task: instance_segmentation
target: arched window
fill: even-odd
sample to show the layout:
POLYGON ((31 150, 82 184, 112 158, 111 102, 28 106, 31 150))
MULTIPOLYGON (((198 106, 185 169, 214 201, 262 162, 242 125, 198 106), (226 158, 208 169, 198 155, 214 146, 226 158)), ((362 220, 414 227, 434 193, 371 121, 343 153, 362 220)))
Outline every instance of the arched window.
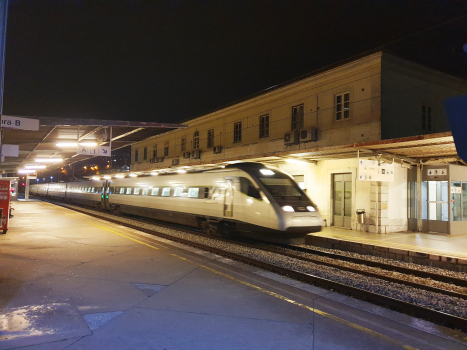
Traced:
POLYGON ((199 149, 199 131, 195 131, 193 138, 193 150, 195 150, 199 149))

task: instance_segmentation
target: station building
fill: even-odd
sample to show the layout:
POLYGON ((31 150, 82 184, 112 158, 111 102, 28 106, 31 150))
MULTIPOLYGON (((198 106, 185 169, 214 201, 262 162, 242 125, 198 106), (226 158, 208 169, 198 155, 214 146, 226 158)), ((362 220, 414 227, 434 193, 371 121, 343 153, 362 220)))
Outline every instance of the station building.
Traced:
POLYGON ((375 52, 327 67, 273 87, 196 118, 182 122, 188 127, 167 132, 133 144, 131 154, 131 172, 141 172, 151 170, 167 171, 182 167, 210 167, 241 161, 256 161, 275 166, 291 174, 317 205, 327 225, 369 232, 387 233, 411 230, 416 231, 455 234, 467 232, 467 168, 458 157, 445 113, 443 103, 446 98, 467 94, 467 81, 428 68, 400 58, 387 52, 375 52), (373 167, 368 168, 370 176, 364 176, 362 164, 364 160, 372 160, 373 167), (386 170, 391 176, 381 179, 386 170), (379 175, 370 177, 375 170, 379 175))

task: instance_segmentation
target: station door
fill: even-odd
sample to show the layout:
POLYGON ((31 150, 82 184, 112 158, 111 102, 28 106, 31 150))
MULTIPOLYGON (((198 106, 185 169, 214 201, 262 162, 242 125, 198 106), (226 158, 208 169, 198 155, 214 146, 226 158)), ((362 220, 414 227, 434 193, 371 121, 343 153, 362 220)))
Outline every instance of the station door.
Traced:
POLYGON ((343 174, 334 174, 332 183, 333 199, 333 226, 343 227, 347 228, 351 228, 352 196, 352 178, 351 173, 345 173, 343 174))

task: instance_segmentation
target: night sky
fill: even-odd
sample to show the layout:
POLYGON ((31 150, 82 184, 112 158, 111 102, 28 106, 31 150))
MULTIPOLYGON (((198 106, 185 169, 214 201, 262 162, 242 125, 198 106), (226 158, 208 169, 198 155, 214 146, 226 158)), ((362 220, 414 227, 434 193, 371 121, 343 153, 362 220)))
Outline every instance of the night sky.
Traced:
POLYGON ((349 1, 219 1, 211 2, 81 1, 10 1, 7 32, 3 113, 8 115, 108 119, 161 122, 177 122, 195 117, 254 93, 341 60, 382 46, 400 56, 448 73, 467 78, 467 54, 462 49, 467 40, 467 1, 349 1))

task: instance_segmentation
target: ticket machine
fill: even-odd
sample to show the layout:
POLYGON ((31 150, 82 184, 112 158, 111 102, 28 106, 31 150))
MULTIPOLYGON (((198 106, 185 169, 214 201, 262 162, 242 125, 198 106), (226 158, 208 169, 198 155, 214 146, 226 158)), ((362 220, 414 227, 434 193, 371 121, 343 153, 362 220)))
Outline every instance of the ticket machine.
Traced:
POLYGON ((10 199, 11 193, 10 189, 11 183, 10 185, 10 180, 0 180, 0 212, 1 224, 0 231, 3 230, 3 234, 7 233, 9 221, 10 199))

